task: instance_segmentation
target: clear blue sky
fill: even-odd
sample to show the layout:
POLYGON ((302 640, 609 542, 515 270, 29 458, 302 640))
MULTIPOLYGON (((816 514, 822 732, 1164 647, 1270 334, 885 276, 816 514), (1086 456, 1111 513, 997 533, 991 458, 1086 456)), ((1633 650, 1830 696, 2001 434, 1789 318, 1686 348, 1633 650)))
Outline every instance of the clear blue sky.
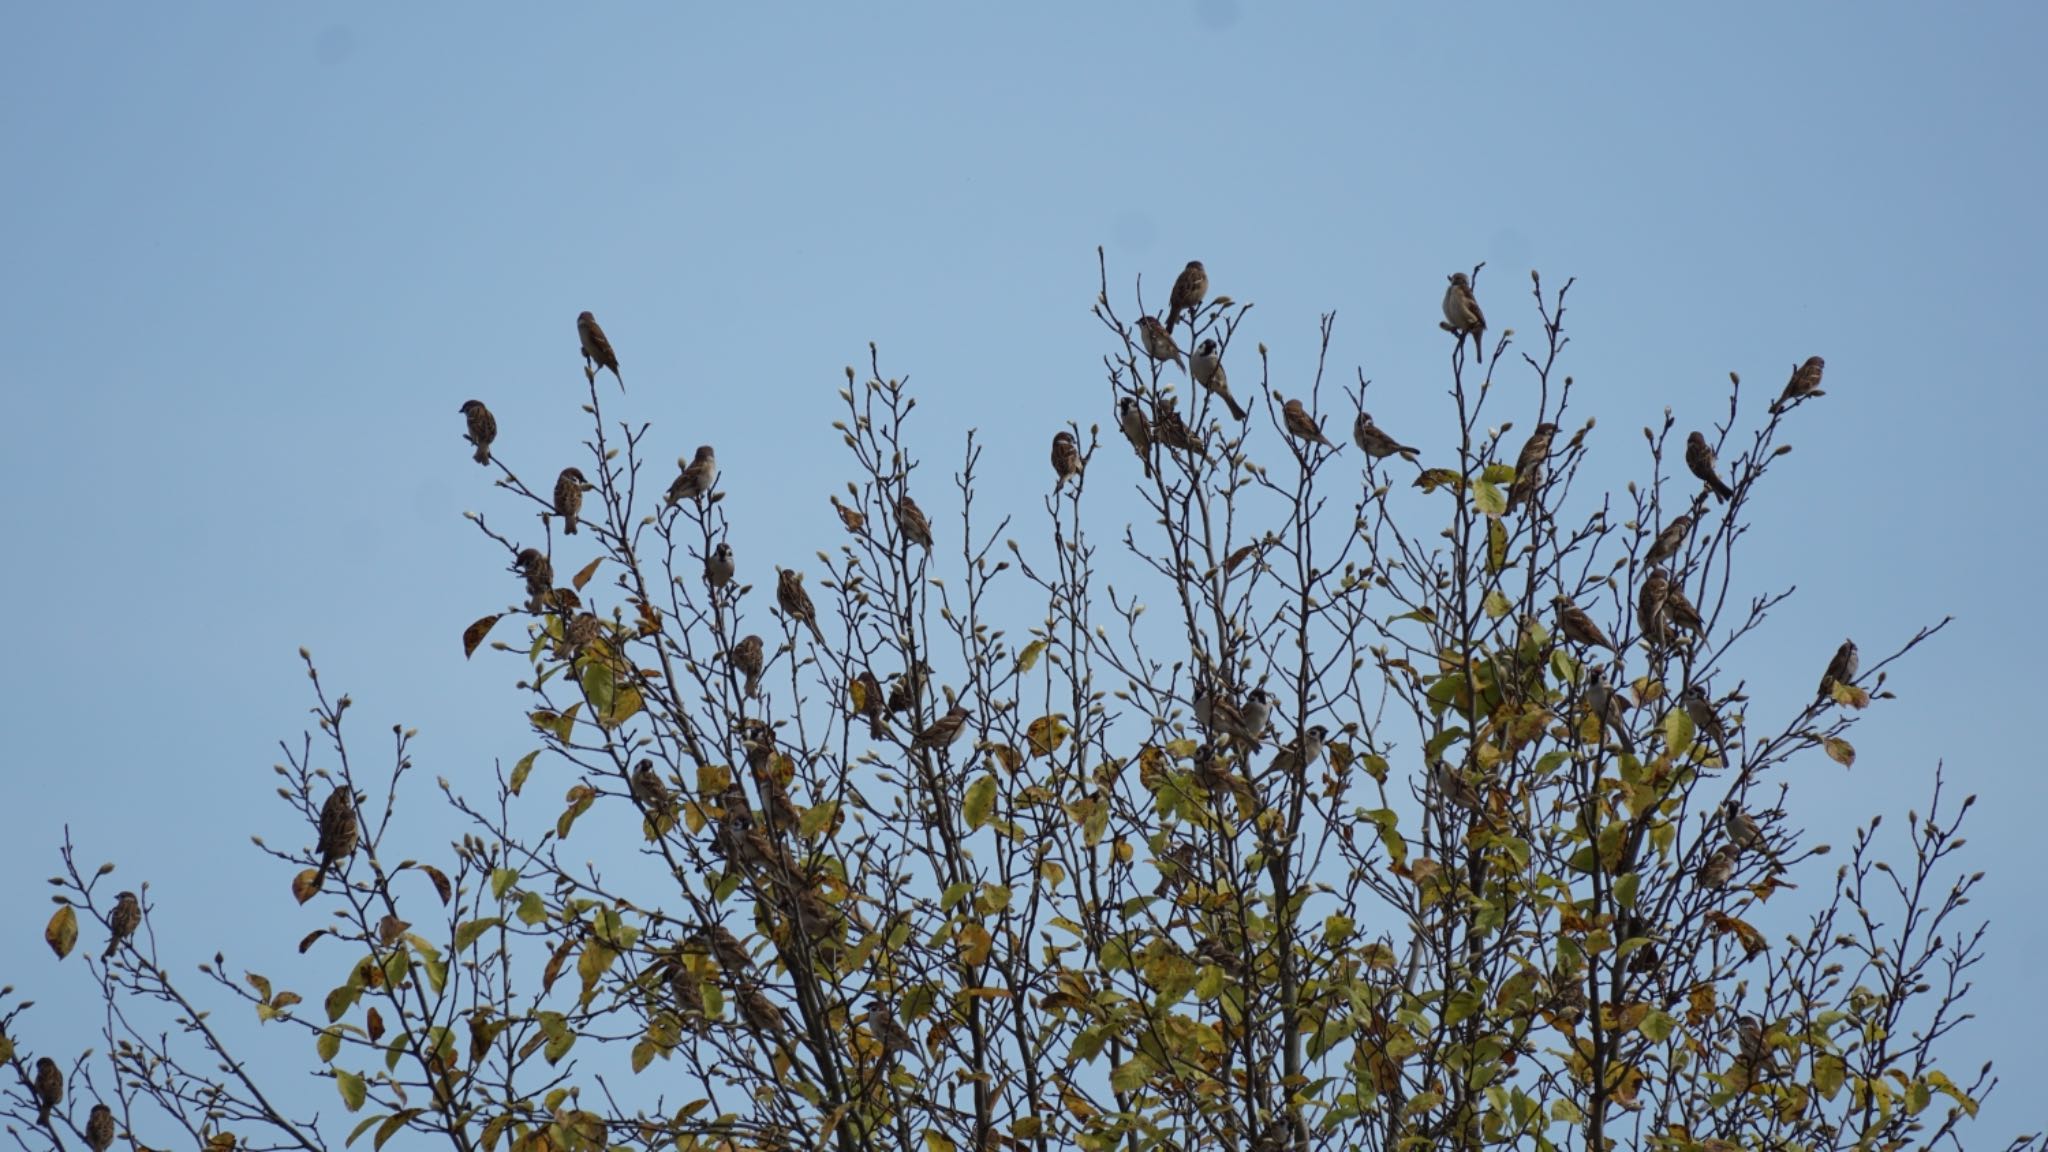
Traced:
POLYGON ((1490 317, 1533 334, 1525 271, 1575 277, 1572 364, 1602 452, 1626 465, 1667 402, 1699 424, 1720 413, 1726 371, 1773 390, 1797 358, 1826 355, 1828 398, 1802 412, 1748 548, 1748 587, 1801 586, 1743 666, 1755 682, 1804 693, 1845 634, 1873 655, 1950 611, 1959 622, 1892 679, 1902 699, 1870 714, 1852 777, 1815 754, 1795 803, 1838 844, 1851 817, 1919 802, 1936 758, 1983 798, 1967 863, 1993 872, 1974 910, 1995 921, 1962 1054, 1997 1056, 2008 1083, 1973 1142, 1992 1143, 2040 1118, 2021 1086, 2048 1078, 2038 986, 2025 969, 2048 945, 2039 910, 2038 618, 2031 608, 2044 535, 2027 503, 2044 412, 2033 332, 2042 312, 2045 9, 2037 5, 1607 6, 1595 19, 1531 6, 1268 5, 1209 0, 1191 5, 646 6, 19 5, 0 44, 1 285, 9 417, 0 426, 0 573, 13 657, 0 663, 11 834, 0 842, 0 970, 42 1002, 45 1031, 82 988, 39 943, 60 826, 71 820, 86 856, 152 879, 169 945, 195 962, 225 939, 236 963, 291 974, 290 945, 317 922, 246 839, 282 826, 269 765, 308 716, 294 649, 309 644, 330 684, 355 694, 358 739, 417 724, 423 773, 471 781, 527 749, 508 662, 462 661, 461 626, 511 595, 501 556, 458 518, 496 505, 460 440, 459 402, 483 396, 536 476, 576 459, 574 314, 594 308, 621 351, 634 416, 657 421, 665 445, 719 444, 743 558, 800 557, 837 539, 824 494, 843 480, 831 396, 871 338, 918 389, 924 456, 949 471, 966 427, 988 436, 992 463, 1039 474, 1055 420, 1105 421, 1093 249, 1161 292, 1185 259, 1204 259, 1217 291, 1258 302, 1248 334, 1271 345, 1283 380, 1308 364, 1319 310, 1340 312, 1335 363, 1373 376, 1380 422, 1412 440, 1444 425, 1437 302, 1446 272, 1487 260, 1490 317))

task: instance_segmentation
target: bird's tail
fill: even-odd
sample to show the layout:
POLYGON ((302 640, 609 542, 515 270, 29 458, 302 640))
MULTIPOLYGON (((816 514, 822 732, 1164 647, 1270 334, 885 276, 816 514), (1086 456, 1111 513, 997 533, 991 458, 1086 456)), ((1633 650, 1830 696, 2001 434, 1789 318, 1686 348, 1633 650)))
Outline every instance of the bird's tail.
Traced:
POLYGON ((1235 398, 1226 392, 1223 398, 1234 418, 1240 421, 1246 420, 1249 414, 1247 410, 1241 406, 1235 398))
POLYGON ((477 444, 473 457, 478 464, 488 466, 491 456, 488 445, 482 444, 477 444))

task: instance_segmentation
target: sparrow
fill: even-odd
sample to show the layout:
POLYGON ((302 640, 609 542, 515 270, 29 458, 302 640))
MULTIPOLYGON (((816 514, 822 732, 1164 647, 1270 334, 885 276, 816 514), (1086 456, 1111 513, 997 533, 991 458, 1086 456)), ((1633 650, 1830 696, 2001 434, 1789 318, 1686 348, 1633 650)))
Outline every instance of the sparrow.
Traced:
POLYGON ((964 731, 971 713, 961 704, 955 703, 946 714, 934 721, 914 738, 914 747, 935 749, 948 747, 956 742, 964 731))
POLYGON ((582 353, 586 362, 586 374, 593 379, 598 369, 611 369, 623 392, 623 383, 619 373, 618 360, 608 339, 590 311, 584 311, 578 316, 577 325, 582 353))
POLYGON ((123 891, 118 894, 115 905, 109 916, 110 938, 101 959, 110 959, 126 941, 131 939, 139 927, 141 920, 141 911, 137 895, 131 891, 123 891))
POLYGON ((686 463, 678 457, 680 473, 667 492, 667 503, 673 505, 687 499, 700 499, 711 492, 717 477, 717 461, 712 445, 702 445, 697 448, 693 458, 686 463))
POLYGON ((674 1000, 679 1017, 690 1022, 693 1028, 700 1027, 706 1013, 699 977, 686 965, 678 962, 668 966, 667 982, 670 993, 674 1000))
POLYGON ((1701 886, 1711 888, 1725 888, 1732 879, 1740 853, 1732 844, 1723 843, 1707 856, 1700 866, 1698 882, 1701 886))
POLYGON ((811 599, 803 587, 803 574, 795 570, 778 570, 777 603, 783 613, 791 619, 805 624, 819 645, 825 645, 825 639, 816 619, 816 611, 811 599))
POLYGON ((1557 595, 1552 602, 1557 606, 1559 628, 1566 639, 1583 646, 1605 648, 1618 654, 1619 650, 1586 612, 1565 596, 1557 595))
POLYGON ((1645 564, 1656 565, 1677 556, 1682 549, 1694 524, 1694 517, 1689 514, 1682 514, 1671 521, 1656 536, 1645 558, 1645 564))
POLYGON ((48 1126, 50 1113, 62 1100, 65 1084, 63 1074, 59 1066, 51 1057, 38 1057, 33 1083, 33 1088, 38 1108, 37 1125, 48 1126))
POLYGON ((748 972, 752 967, 751 957, 737 937, 721 923, 714 923, 694 936, 692 943, 713 956, 722 971, 736 975, 748 972))
POLYGON ((1063 430, 1054 436, 1051 452, 1051 462, 1056 474, 1056 492, 1068 478, 1080 478, 1084 463, 1073 433, 1063 430))
POLYGON ((1205 338, 1198 345, 1190 360, 1190 373, 1199 385, 1223 401, 1235 419, 1244 420, 1249 414, 1231 394, 1226 371, 1220 361, 1220 347, 1214 338, 1205 338))
POLYGON ((564 535, 576 535, 578 530, 578 519, 584 491, 591 486, 582 472, 576 467, 564 468, 559 475, 553 491, 554 512, 564 520, 564 535))
POLYGON ((559 658, 572 659, 602 635, 602 625, 597 616, 588 612, 579 612, 565 625, 562 643, 556 649, 559 658))
POLYGON ((1738 801, 1731 799, 1724 803, 1721 814, 1723 828, 1730 844, 1739 851, 1748 851, 1760 848, 1764 845, 1764 836, 1761 828, 1755 819, 1746 812, 1738 801))
POLYGON ((1482 806, 1483 798, 1479 790, 1458 769, 1454 768, 1446 761, 1439 760, 1431 767, 1431 778, 1436 790, 1455 806, 1469 810, 1476 810, 1482 806))
POLYGON ((892 676, 886 700, 887 712, 893 715, 912 711, 924 695, 924 684, 930 669, 920 661, 916 667, 902 675, 892 676))
POLYGON ((1700 431, 1692 431, 1688 437, 1685 450, 1685 461, 1690 471, 1711 489, 1724 502, 1733 496, 1733 489, 1717 475, 1717 455, 1700 431))
POLYGON ((1155 408, 1152 432, 1153 440, 1162 447, 1170 450, 1205 455, 1205 443, 1185 422, 1177 407, 1169 398, 1162 398, 1155 408))
POLYGON ((1836 684, 1853 685, 1859 666, 1859 652, 1853 640, 1845 640, 1831 660, 1820 682, 1816 700, 1824 701, 1829 699, 1836 684))
POLYGON ((335 788, 323 804, 319 818, 317 849, 320 859, 314 890, 322 886, 328 873, 340 862, 352 855, 358 846, 359 828, 354 798, 349 787, 345 784, 335 788))
POLYGON ((1727 739, 1725 727, 1711 702, 1700 685, 1695 683, 1687 686, 1681 695, 1681 702, 1696 731, 1704 734, 1712 739, 1722 760, 1727 761, 1727 739))
POLYGON ((1191 328, 1194 323, 1194 315, 1207 295, 1208 280, 1203 263, 1197 260, 1188 262, 1172 286, 1169 301, 1169 312, 1165 327, 1170 332, 1177 322, 1182 312, 1189 312, 1191 328))
POLYGON ((732 647, 729 658, 731 666, 744 677, 743 694, 749 698, 756 694, 765 666, 765 647, 762 638, 756 634, 748 634, 732 647))
POLYGON ((668 813, 673 802, 673 795, 650 759, 642 759, 637 763, 630 780, 631 796, 649 816, 664 815, 668 813))
POLYGON ((1262 687, 1256 687, 1248 693, 1242 706, 1238 711, 1239 726, 1233 734, 1240 736, 1253 750, 1260 746, 1266 732, 1274 701, 1270 693, 1262 687))
POLYGON ((1299 398, 1286 400, 1283 405, 1283 427, 1288 434, 1303 441, 1322 445, 1333 449, 1337 447, 1324 435, 1319 424, 1305 409, 1299 398))
POLYGON ((512 570, 523 576, 529 597, 528 611, 536 613, 544 610, 553 587, 553 572, 551 563, 546 555, 533 548, 525 548, 518 553, 512 570))
POLYGON ((1269 767, 1269 772, 1283 774, 1292 779, 1300 779, 1308 768, 1312 767, 1321 759, 1324 752, 1328 729, 1321 725, 1312 725, 1304 731, 1296 741, 1290 742, 1280 749, 1269 767))
POLYGON ((1623 693, 1616 691, 1609 682, 1607 670, 1603 668, 1589 677, 1584 696, 1589 711, 1598 718, 1604 731, 1610 733, 1626 752, 1633 753, 1635 749, 1627 725, 1628 703, 1623 693))
POLYGON ((1124 396, 1118 400, 1118 424, 1143 464, 1145 477, 1148 481, 1153 475, 1150 455, 1152 440, 1151 428, 1142 406, 1134 397, 1124 396))
POLYGON ((735 563, 733 550, 728 542, 720 542, 705 560, 704 567, 704 577, 708 586, 715 590, 725 587, 732 579, 735 573, 735 563))
POLYGON ((906 493, 898 498, 896 512, 898 528, 903 537, 929 552, 933 546, 933 539, 928 519, 911 496, 906 493))
POLYGON ((1375 424, 1369 413, 1361 410, 1354 420, 1353 439, 1363 452, 1373 459, 1384 459, 1395 455, 1399 455, 1412 461, 1418 456, 1418 450, 1401 444, 1375 424))
POLYGON ((1661 568, 1651 568, 1646 576, 1637 601, 1638 627, 1645 641, 1653 647, 1659 647, 1669 643, 1672 637, 1667 609, 1670 586, 1668 578, 1661 568))
POLYGON ((1669 581, 1664 597, 1663 607, 1666 617, 1672 625, 1696 635, 1701 634, 1705 628, 1704 622, 1698 610, 1689 599, 1680 583, 1669 581))
POLYGON ((1507 494, 1506 504, 1509 511, 1532 498, 1542 481, 1544 469, 1554 436, 1559 429, 1554 423, 1545 422, 1538 425, 1518 454, 1514 477, 1507 494))
POLYGON ((918 1045, 912 1037, 898 1022, 893 1011, 879 997, 871 1000, 867 1023, 875 1039, 882 1047, 885 1055, 900 1053, 912 1053, 918 1051, 918 1045))
POLYGON ((1483 313, 1476 301, 1468 277, 1461 272, 1449 275, 1449 284, 1443 299, 1442 309, 1445 319, 1444 328, 1459 336, 1461 349, 1466 335, 1471 335, 1476 354, 1483 356, 1482 338, 1486 325, 1483 313))
POLYGON ((782 1043, 788 1039, 789 1026, 783 1012, 768 999, 758 987, 748 987, 738 993, 736 999, 740 1017, 756 1037, 782 1043))
POLYGON ((85 1141, 92 1152, 104 1152, 111 1147, 116 1135, 116 1123, 111 1109, 105 1103, 96 1103, 91 1110, 85 1129, 85 1141))
POLYGON ((865 526, 865 515, 859 511, 840 502, 836 494, 829 497, 832 505, 846 530, 851 533, 859 533, 865 526))
POLYGON ((858 680, 860 687, 860 713, 866 717, 869 723, 871 740, 882 740, 888 732, 888 708, 884 692, 877 677, 871 669, 864 669, 859 675, 858 680))
POLYGON ((1167 329, 1153 315, 1140 316, 1138 322, 1142 346, 1152 360, 1158 362, 1170 361, 1179 366, 1185 366, 1183 355, 1167 329))
POLYGON ((465 402, 459 410, 466 418, 467 433, 465 438, 474 446, 474 460, 481 465, 489 465, 491 458, 490 446, 495 440, 497 429, 495 417, 481 401, 472 399, 465 402))
POLYGON ((1820 389, 1824 370, 1824 359, 1819 356, 1812 356, 1795 369, 1779 399, 1770 408, 1774 414, 1786 410, 1793 402, 1811 397, 1818 397, 1826 394, 1820 389))

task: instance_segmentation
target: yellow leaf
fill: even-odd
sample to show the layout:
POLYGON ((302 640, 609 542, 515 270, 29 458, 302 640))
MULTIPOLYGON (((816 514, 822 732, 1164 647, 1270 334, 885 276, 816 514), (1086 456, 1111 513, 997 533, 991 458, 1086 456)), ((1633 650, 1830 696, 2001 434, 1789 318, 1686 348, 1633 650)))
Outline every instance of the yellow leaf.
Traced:
POLYGON ((1027 673, 1033 668, 1045 650, 1047 644, 1042 640, 1033 640, 1018 655, 1016 663, 1016 672, 1020 675, 1027 673))
POLYGON ((1072 730, 1063 723, 1064 715, 1055 713, 1035 720, 1028 726, 1026 735, 1033 756, 1048 756, 1059 748, 1072 730))
POLYGON ((59 907, 49 920, 45 932, 45 941, 60 960, 66 958, 75 946, 78 934, 77 918, 73 908, 67 904, 59 907))
POLYGON ((579 571, 572 579, 572 587, 579 592, 584 588, 593 576, 596 570, 603 561, 604 557, 600 556, 592 560, 579 571))
POLYGON ((1854 748, 1845 740, 1839 738, 1831 737, 1824 740, 1824 747, 1828 756, 1845 767, 1853 767, 1856 754, 1854 748))
POLYGON ((470 657, 501 617, 494 614, 479 619, 470 625, 464 632, 462 636, 465 658, 470 657))

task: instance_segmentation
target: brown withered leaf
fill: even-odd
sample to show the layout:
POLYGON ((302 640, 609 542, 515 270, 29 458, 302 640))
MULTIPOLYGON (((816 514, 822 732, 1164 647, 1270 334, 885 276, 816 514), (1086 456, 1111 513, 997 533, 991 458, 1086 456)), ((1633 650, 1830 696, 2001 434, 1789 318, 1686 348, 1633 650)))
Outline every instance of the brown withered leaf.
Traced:
POLYGON ((320 890, 320 878, 318 869, 309 868, 297 874, 292 881, 292 891, 298 903, 302 905, 311 900, 320 890))
POLYGON ((380 919, 377 929, 380 942, 388 947, 398 941, 411 925, 395 915, 388 913, 380 919))
POLYGON ((447 876, 439 869, 431 865, 421 865, 420 869, 428 875, 434 886, 444 906, 451 902, 453 894, 452 886, 447 876))
POLYGON ((371 1043, 377 1043, 385 1033, 385 1025, 377 1008, 373 1006, 368 1009, 365 1020, 365 1028, 371 1043))
POLYGON ((1225 561, 1224 568, 1226 573, 1233 572, 1249 557, 1259 551, 1261 545, 1255 542, 1244 546, 1231 553, 1225 561))
POLYGON ((45 941, 60 960, 66 958, 75 946, 78 934, 76 913, 68 903, 59 907, 49 920, 45 932, 45 941))
POLYGON ((502 616, 494 614, 480 618, 465 629, 462 636, 465 658, 470 658, 502 616))
POLYGON ((603 555, 592 560, 576 573, 572 580, 572 585, 574 589, 580 592, 589 582, 604 559, 603 555))
POLYGON ((317 940, 328 933, 328 929, 319 929, 310 933, 301 940, 298 946, 298 950, 300 954, 304 955, 317 940))
POLYGON ((1745 951, 1746 958, 1752 958, 1767 949, 1767 940, 1758 929, 1744 921, 1717 911, 1709 911, 1707 915, 1708 924, 1717 934, 1734 936, 1745 951))

